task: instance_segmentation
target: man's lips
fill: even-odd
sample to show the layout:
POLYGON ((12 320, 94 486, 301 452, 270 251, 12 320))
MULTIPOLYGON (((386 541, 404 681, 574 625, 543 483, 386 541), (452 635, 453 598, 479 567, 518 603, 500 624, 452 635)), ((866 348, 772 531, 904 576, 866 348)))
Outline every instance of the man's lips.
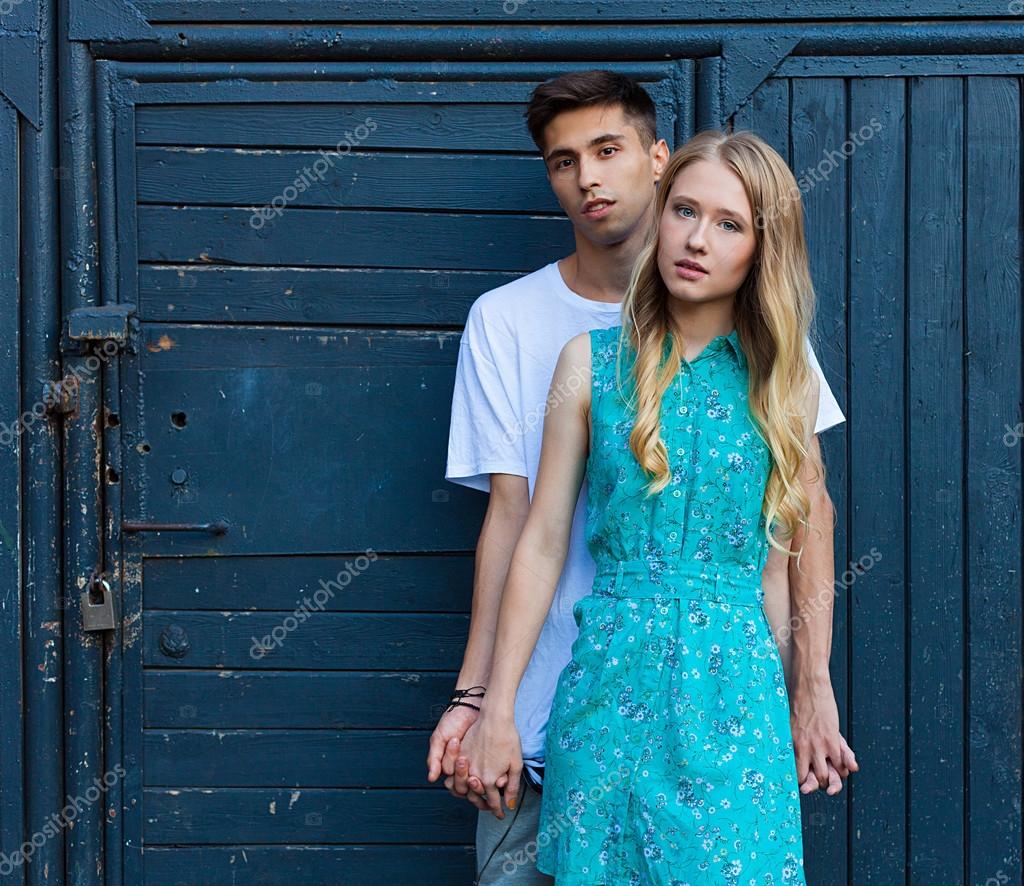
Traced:
POLYGON ((614 204, 614 201, 603 199, 598 199, 589 201, 583 205, 582 210, 583 215, 592 218, 599 218, 606 214, 614 204))

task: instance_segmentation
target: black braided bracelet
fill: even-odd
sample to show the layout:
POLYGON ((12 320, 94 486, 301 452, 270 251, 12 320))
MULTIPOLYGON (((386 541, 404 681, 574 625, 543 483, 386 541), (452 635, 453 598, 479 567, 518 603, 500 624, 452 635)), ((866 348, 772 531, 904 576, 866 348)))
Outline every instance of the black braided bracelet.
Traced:
POLYGON ((445 713, 449 712, 459 705, 470 707, 479 711, 480 707, 474 704, 458 700, 467 697, 484 697, 486 687, 482 686, 474 686, 467 689, 456 689, 453 694, 452 700, 446 709, 445 713), (479 689, 483 691, 475 693, 470 690, 479 689))

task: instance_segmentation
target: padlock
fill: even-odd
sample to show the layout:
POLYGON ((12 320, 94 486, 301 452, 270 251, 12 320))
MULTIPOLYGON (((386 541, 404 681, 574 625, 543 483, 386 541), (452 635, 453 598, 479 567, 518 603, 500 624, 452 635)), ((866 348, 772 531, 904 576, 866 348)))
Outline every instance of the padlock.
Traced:
POLYGON ((101 576, 93 580, 92 587, 81 594, 82 620, 84 631, 98 631, 115 629, 115 621, 113 592, 109 582, 101 576), (98 590, 99 600, 94 599, 94 589, 98 590))

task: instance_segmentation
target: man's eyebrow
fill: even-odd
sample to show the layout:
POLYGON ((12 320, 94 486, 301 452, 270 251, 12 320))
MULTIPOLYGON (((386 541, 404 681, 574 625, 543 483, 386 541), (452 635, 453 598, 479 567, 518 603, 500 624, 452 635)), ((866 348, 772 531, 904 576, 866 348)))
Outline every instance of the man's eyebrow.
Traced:
MULTIPOLYGON (((587 147, 593 147, 599 144, 610 141, 617 141, 625 139, 626 135, 619 133, 603 133, 593 138, 587 143, 587 147)), ((568 155, 574 155, 576 152, 568 148, 555 148, 543 158, 547 161, 557 156, 568 155)))
MULTIPOLYGON (((730 215, 743 218, 745 214, 738 211, 730 209, 726 207, 720 207, 715 210, 718 214, 726 215, 730 215)), ((700 202, 694 198, 683 195, 678 195, 675 199, 684 201, 700 206, 700 202)))

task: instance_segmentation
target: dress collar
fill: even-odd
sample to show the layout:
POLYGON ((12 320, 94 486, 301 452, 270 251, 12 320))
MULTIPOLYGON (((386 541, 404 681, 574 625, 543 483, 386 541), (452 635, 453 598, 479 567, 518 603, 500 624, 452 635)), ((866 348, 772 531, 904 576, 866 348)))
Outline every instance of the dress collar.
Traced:
MULTIPOLYGON (((740 343, 738 331, 735 327, 728 334, 716 336, 710 341, 702 352, 693 362, 698 362, 713 353, 722 351, 724 349, 731 349, 738 364, 742 368, 746 368, 747 360, 740 343)), ((666 337, 666 343, 667 349, 671 347, 672 332, 668 331, 666 337)))

